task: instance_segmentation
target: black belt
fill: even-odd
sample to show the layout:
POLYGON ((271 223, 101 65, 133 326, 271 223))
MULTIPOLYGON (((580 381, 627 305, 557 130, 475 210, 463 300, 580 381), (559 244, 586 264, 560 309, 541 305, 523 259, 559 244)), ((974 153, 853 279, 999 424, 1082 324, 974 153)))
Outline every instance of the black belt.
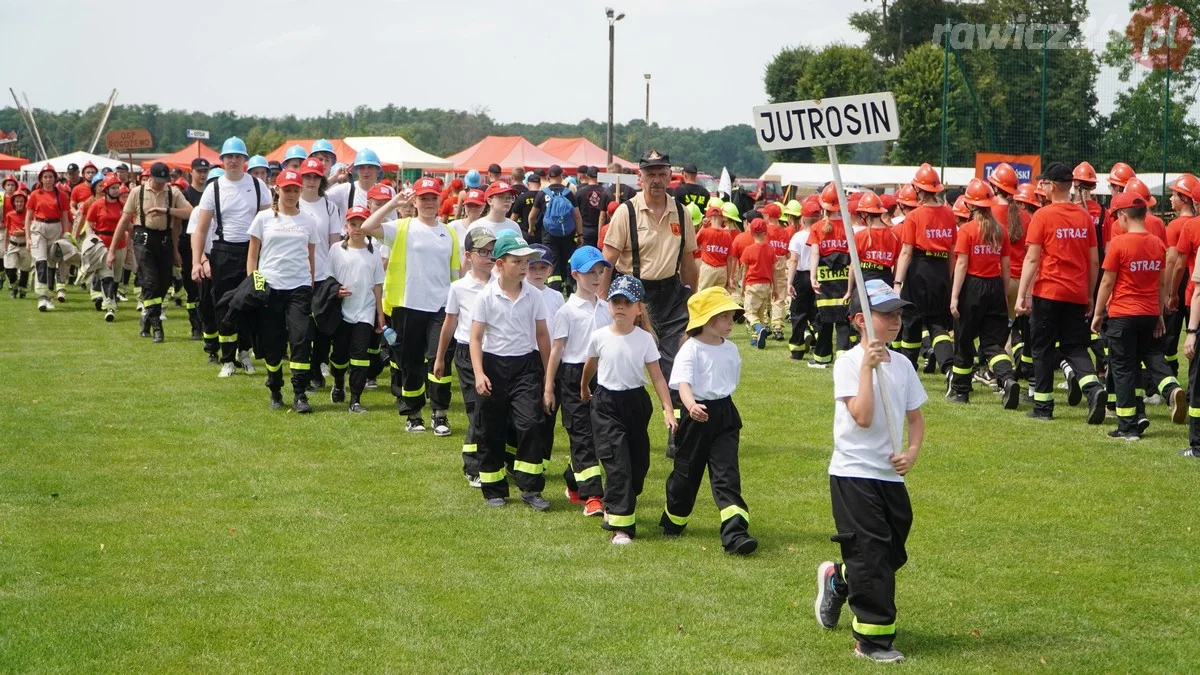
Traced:
POLYGON ((249 241, 239 243, 217 240, 212 242, 212 249, 215 250, 218 248, 238 250, 247 250, 249 245, 249 241))
POLYGON ((43 219, 35 219, 35 221, 47 224, 62 224, 60 219, 49 220, 43 219))
POLYGON ((914 247, 913 253, 914 257, 924 257, 944 259, 949 258, 950 252, 927 251, 920 249, 914 247))

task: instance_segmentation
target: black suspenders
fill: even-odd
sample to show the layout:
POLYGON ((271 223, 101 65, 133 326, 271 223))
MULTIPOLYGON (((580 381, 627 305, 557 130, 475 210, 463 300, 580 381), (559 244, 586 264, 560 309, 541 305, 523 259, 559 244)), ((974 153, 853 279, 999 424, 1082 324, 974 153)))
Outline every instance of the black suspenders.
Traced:
MULTIPOLYGON (((631 200, 624 202, 628 215, 629 238, 632 255, 632 276, 641 280, 641 266, 638 235, 637 233, 636 212, 631 200)), ((680 237, 675 274, 680 275, 685 244, 685 235, 682 228, 685 227, 682 204, 675 199, 676 208, 680 227, 680 237)))

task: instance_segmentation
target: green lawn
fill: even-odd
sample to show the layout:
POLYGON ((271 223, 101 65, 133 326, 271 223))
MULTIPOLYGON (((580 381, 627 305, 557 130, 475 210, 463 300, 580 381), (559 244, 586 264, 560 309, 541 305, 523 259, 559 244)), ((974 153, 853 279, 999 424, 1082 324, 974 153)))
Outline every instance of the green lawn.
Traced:
MULTIPOLYGON (((788 361, 782 342, 760 352, 743 347, 743 385, 735 396, 744 419, 741 471, 760 551, 746 560, 728 556, 719 547, 717 512, 705 487, 686 537, 672 542, 657 536, 667 465, 655 416, 653 467, 638 512, 642 535, 633 546, 618 548, 561 495, 565 434, 560 430, 547 490, 554 510, 542 515, 518 503, 490 511, 461 478, 459 455, 464 421, 456 392, 450 439, 406 435, 387 391, 367 392, 367 416, 351 416, 319 393, 312 416, 269 411, 262 375, 221 380, 186 333, 183 310, 171 309, 164 346, 140 339, 131 308, 106 325, 78 290, 57 314, 38 315, 33 300, 0 302, 0 671, 113 671, 830 672, 873 667, 853 658, 848 611, 834 633, 817 628, 812 611, 815 565, 835 555, 826 478, 832 413, 830 374, 788 361)), ((1195 523, 1200 463, 1176 456, 1187 430, 1170 426, 1165 407, 1152 408, 1150 436, 1136 445, 1108 439, 1062 400, 1054 423, 1031 422, 983 393, 969 408, 946 405, 937 378, 928 378, 927 443, 909 482, 916 518, 909 544, 910 564, 899 573, 899 646, 920 671, 1188 671, 1200 665, 1200 644, 1187 632, 1200 618, 1200 523, 1195 523)))

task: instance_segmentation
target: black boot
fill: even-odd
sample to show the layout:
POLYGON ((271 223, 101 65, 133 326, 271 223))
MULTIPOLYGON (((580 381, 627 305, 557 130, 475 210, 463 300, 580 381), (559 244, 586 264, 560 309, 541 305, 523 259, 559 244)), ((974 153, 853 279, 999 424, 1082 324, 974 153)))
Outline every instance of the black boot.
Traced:
POLYGON ((164 332, 162 326, 161 319, 154 319, 152 322, 152 330, 153 334, 152 343, 162 343, 164 340, 164 332))
POLYGON ((300 414, 305 414, 312 413, 313 410, 307 399, 306 394, 302 391, 295 393, 293 407, 296 412, 300 414))
POLYGON ((193 308, 188 310, 188 317, 191 330, 190 339, 194 341, 203 340, 203 334, 201 324, 197 310, 193 308))
POLYGON ((280 389, 270 389, 270 409, 275 410, 282 409, 284 405, 280 389))
POLYGON ((139 320, 140 330, 140 337, 145 338, 150 337, 149 326, 149 320, 148 315, 144 310, 140 316, 139 320))

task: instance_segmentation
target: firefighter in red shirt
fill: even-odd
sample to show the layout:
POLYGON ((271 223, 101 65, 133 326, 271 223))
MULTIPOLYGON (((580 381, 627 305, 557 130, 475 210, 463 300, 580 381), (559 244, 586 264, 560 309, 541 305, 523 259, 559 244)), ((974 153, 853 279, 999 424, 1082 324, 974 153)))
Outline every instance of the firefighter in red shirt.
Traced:
POLYGON ((848 283, 850 262, 848 244, 840 212, 837 189, 834 183, 828 183, 822 191, 818 200, 825 217, 813 225, 807 242, 810 246, 810 284, 816 296, 815 306, 817 311, 817 336, 812 349, 813 359, 808 366, 814 368, 827 368, 833 360, 836 337, 836 357, 851 349, 850 332, 845 299, 848 283))
POLYGON ((1179 336, 1188 317, 1182 308, 1188 304, 1188 300, 1184 295, 1187 285, 1173 273, 1178 255, 1178 244, 1185 225, 1196 216, 1194 196, 1200 187, 1200 180, 1188 172, 1178 177, 1170 186, 1172 210, 1178 215, 1166 227, 1167 260, 1165 270, 1169 290, 1163 340, 1164 357, 1174 376, 1178 376, 1178 358, 1179 336))
POLYGON ((788 317, 789 302, 787 290, 787 277, 786 264, 790 237, 785 226, 781 225, 780 220, 783 216, 783 207, 777 203, 769 203, 761 208, 760 212, 767 225, 767 241, 777 255, 772 282, 772 300, 770 310, 770 319, 771 339, 784 340, 783 329, 788 317))
POLYGON ((32 260, 27 243, 25 224, 26 214, 25 210, 28 196, 23 189, 14 193, 5 200, 5 207, 13 209, 4 214, 3 245, 0 249, 4 254, 3 258, 4 270, 10 285, 10 298, 25 298, 28 286, 29 272, 32 267, 32 260))
MULTIPOLYGON (((38 309, 43 312, 56 309, 49 297, 57 282, 58 271, 55 262, 49 255, 51 246, 69 231, 69 210, 68 197, 56 185, 57 173, 52 165, 47 164, 38 172, 38 186, 29 197, 26 210, 26 221, 27 241, 35 265, 35 292, 38 297, 38 309)), ((57 292, 57 302, 66 302, 65 288, 60 287, 57 292)))
POLYGON ((1019 184, 1015 170, 1005 162, 995 167, 987 179, 995 193, 992 214, 996 221, 1005 227, 1008 234, 1010 253, 1010 272, 1006 287, 1011 329, 1009 337, 1015 369, 1014 377, 1018 380, 1031 378, 1033 360, 1029 353, 1029 320, 1027 316, 1017 314, 1013 311, 1026 251, 1025 238, 1031 217, 1031 211, 1041 206, 1035 194, 1033 183, 1019 184))
POLYGON ((729 289, 731 285, 731 268, 730 249, 733 239, 733 231, 727 228, 725 216, 720 207, 710 206, 705 215, 705 222, 697 232, 697 244, 700 257, 699 264, 698 291, 713 286, 729 289))

